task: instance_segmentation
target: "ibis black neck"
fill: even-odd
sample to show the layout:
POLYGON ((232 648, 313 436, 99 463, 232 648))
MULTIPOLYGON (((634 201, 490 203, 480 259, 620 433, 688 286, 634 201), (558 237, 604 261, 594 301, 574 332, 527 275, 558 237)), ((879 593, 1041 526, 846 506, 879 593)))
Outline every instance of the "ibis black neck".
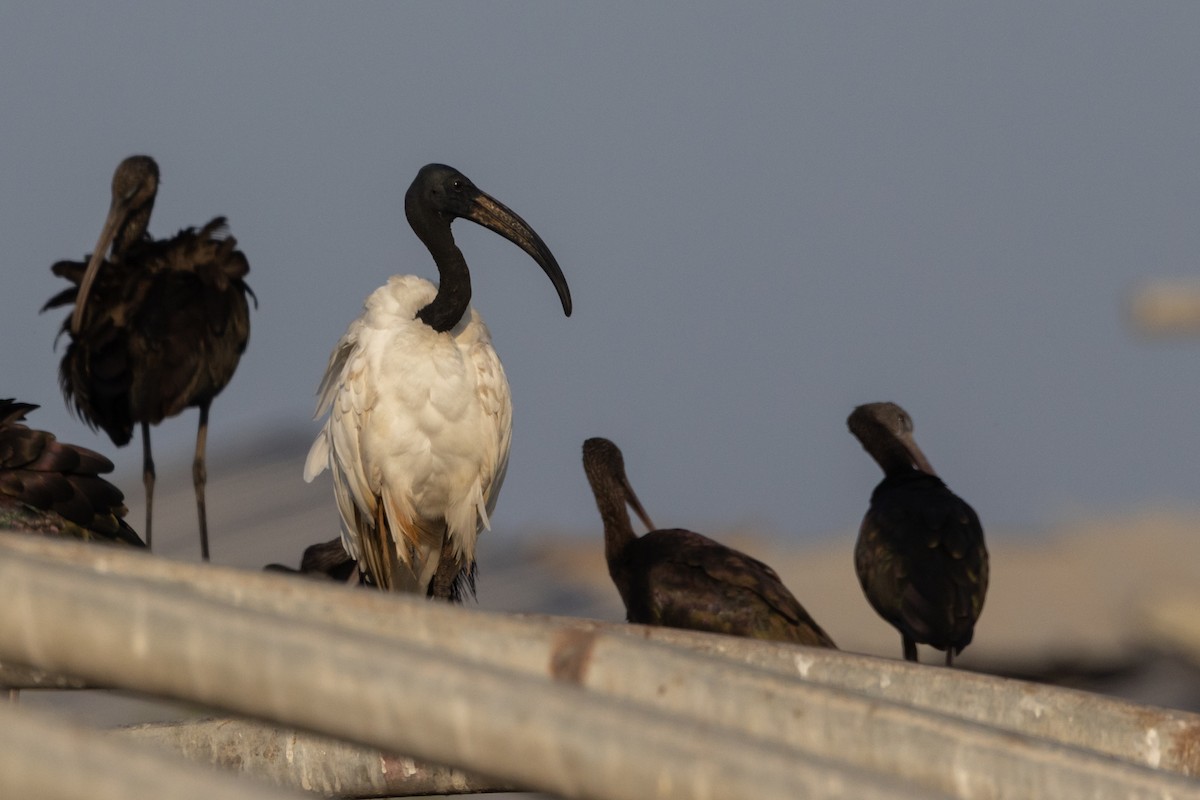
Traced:
POLYGON ((449 241, 445 249, 439 252, 430 247, 439 271, 439 283, 436 296, 430 303, 418 311, 417 318, 439 332, 446 332, 455 327, 463 317, 469 306, 472 294, 470 274, 464 256, 448 236, 449 241))

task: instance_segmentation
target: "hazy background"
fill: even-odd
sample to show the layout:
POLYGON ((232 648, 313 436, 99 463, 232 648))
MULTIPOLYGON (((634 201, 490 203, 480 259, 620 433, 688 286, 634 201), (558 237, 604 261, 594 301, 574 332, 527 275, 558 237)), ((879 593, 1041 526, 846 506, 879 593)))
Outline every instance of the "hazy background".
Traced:
MULTIPOLYGON (((373 289, 398 272, 437 277, 431 259, 403 220, 402 195, 420 165, 451 163, 528 220, 554 251, 574 292, 575 316, 566 320, 546 276, 511 243, 466 222, 454 227, 514 392, 515 426, 510 471, 494 521, 496 531, 599 529, 578 456, 584 437, 607 435, 623 448, 634 485, 659 524, 711 529, 753 525, 785 537, 855 528, 880 473, 843 426, 854 404, 890 398, 914 415, 919 441, 953 488, 974 504, 990 531, 1152 504, 1194 505, 1200 436, 1195 346, 1138 343, 1123 326, 1122 305, 1128 289, 1147 276, 1195 275, 1200 243, 1200 3, 429 4, 45 3, 0 5, 0 217, 6 250, 1 395, 43 404, 32 423, 113 456, 130 499, 140 499, 140 446, 117 449, 67 414, 56 385, 55 333, 65 313, 36 313, 62 286, 49 265, 91 251, 108 208, 110 176, 121 158, 140 151, 156 156, 164 173, 151 231, 161 237, 224 213, 251 262, 249 281, 261 300, 238 375, 212 408, 210 476, 257 441, 311 440, 314 393, 332 346, 373 289)), ((197 422, 194 409, 155 430, 159 470, 187 470, 197 422)), ((307 488, 301 490, 333 503, 327 476, 307 488)))

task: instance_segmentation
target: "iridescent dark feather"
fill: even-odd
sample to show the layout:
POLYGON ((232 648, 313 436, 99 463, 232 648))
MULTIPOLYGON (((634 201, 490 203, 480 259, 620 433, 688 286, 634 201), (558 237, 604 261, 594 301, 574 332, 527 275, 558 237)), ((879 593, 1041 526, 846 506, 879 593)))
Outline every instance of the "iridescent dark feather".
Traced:
POLYGON ((751 638, 793 642, 811 646, 835 648, 835 644, 784 585, 774 570, 763 562, 692 531, 675 529, 651 531, 627 545, 622 556, 608 567, 626 605, 629 622, 723 633, 751 638))
POLYGON ((648 528, 654 528, 628 482, 620 449, 607 439, 593 438, 584 442, 584 466, 604 524, 606 557, 610 574, 624 602, 629 622, 705 631, 833 648, 834 642, 809 615, 772 568, 758 560, 697 533, 681 529, 653 530, 640 538, 634 535, 627 508, 631 505, 648 528))
POLYGON ((132 156, 122 161, 113 176, 111 206, 95 249, 85 262, 62 261, 51 270, 74 285, 51 298, 42 309, 74 306, 62 329, 70 340, 60 366, 60 384, 69 408, 94 429, 103 429, 117 446, 125 446, 139 424, 143 435, 143 479, 146 491, 146 543, 152 544, 154 467, 150 444, 150 427, 193 406, 199 409, 196 455, 193 465, 202 558, 209 559, 204 491, 207 478, 205 455, 209 406, 231 379, 249 339, 249 298, 258 302, 244 280, 250 266, 228 233, 224 216, 215 218, 200 229, 187 228, 167 240, 155 240, 146 232, 159 184, 158 164, 148 156, 132 156))
MULTIPOLYGON (((64 321, 62 331, 71 337, 60 366, 60 384, 69 405, 90 427, 103 429, 118 447, 130 442, 135 424, 144 421, 152 425, 215 397, 230 381, 249 339, 249 298, 255 298, 244 278, 249 272, 248 262, 227 232, 225 217, 215 218, 201 229, 187 228, 168 240, 139 239, 115 260, 106 258, 92 285, 80 332, 70 336, 70 318, 64 321)), ((51 267, 54 274, 76 284, 51 298, 42 310, 74 304, 87 262, 62 261, 51 267)))
POLYGON ((988 581, 988 563, 981 525, 972 507, 952 493, 938 477, 915 472, 885 478, 872 493, 870 508, 864 518, 855 552, 855 565, 867 598, 876 612, 914 642, 928 644, 939 650, 960 652, 972 641, 975 623, 981 612, 988 581))
POLYGON ((117 542, 140 547, 146 546, 123 518, 126 512, 123 493, 101 476, 112 471, 113 465, 108 459, 88 449, 58 442, 53 434, 27 427, 23 422, 26 414, 38 406, 0 399, 0 522, 4 527, 91 541, 117 542))
POLYGON ((904 657, 916 662, 918 642, 945 651, 947 665, 971 642, 987 590, 989 574, 988 559, 981 523, 973 508, 946 487, 913 439, 911 418, 895 403, 875 403, 857 407, 848 420, 849 428, 886 473, 872 493, 855 548, 855 569, 866 597, 875 611, 901 633, 904 657))
POLYGON ((298 570, 279 564, 271 564, 264 568, 271 571, 303 575, 319 579, 323 578, 343 583, 358 583, 361 575, 356 561, 347 554, 339 537, 328 541, 311 545, 305 549, 298 570))

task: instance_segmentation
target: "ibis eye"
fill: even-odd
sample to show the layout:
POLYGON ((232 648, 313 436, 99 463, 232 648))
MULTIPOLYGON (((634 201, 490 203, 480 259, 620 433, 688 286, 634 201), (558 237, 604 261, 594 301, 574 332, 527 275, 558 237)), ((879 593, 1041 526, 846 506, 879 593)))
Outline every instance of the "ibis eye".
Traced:
POLYGON ((451 184, 453 189, 456 191, 461 191, 464 187, 464 182, 460 179, 454 179, 451 184))

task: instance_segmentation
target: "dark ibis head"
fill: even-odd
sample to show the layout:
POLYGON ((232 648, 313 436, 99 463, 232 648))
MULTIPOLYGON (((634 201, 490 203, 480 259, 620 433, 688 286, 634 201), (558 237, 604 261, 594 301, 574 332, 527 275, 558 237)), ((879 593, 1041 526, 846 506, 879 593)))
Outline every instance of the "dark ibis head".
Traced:
POLYGON ((109 211, 98 241, 89 261, 77 294, 71 324, 72 334, 79 333, 88 294, 97 272, 111 245, 116 250, 122 249, 145 232, 156 195, 159 181, 159 169, 153 158, 143 155, 135 155, 124 159, 115 171, 112 182, 112 197, 109 211))
POLYGON ((518 215, 499 201, 480 190, 472 181, 455 168, 441 164, 429 164, 421 168, 405 195, 405 214, 412 228, 437 258, 438 237, 447 235, 452 221, 456 218, 467 219, 495 232, 517 245, 542 267, 554 285, 566 315, 571 316, 572 304, 569 287, 555 258, 538 234, 518 215))
POLYGON ((860 442, 864 448, 889 475, 893 468, 913 468, 931 475, 937 474, 915 441, 913 434, 914 427, 911 418, 903 408, 893 402, 877 402, 857 406, 846 421, 850 431, 860 442))
POLYGON ((583 443, 583 462, 586 475, 607 528, 609 521, 606 509, 624 509, 625 505, 631 506, 648 530, 657 530, 642 506, 626 476, 622 453, 614 443, 604 438, 593 437, 583 443))

